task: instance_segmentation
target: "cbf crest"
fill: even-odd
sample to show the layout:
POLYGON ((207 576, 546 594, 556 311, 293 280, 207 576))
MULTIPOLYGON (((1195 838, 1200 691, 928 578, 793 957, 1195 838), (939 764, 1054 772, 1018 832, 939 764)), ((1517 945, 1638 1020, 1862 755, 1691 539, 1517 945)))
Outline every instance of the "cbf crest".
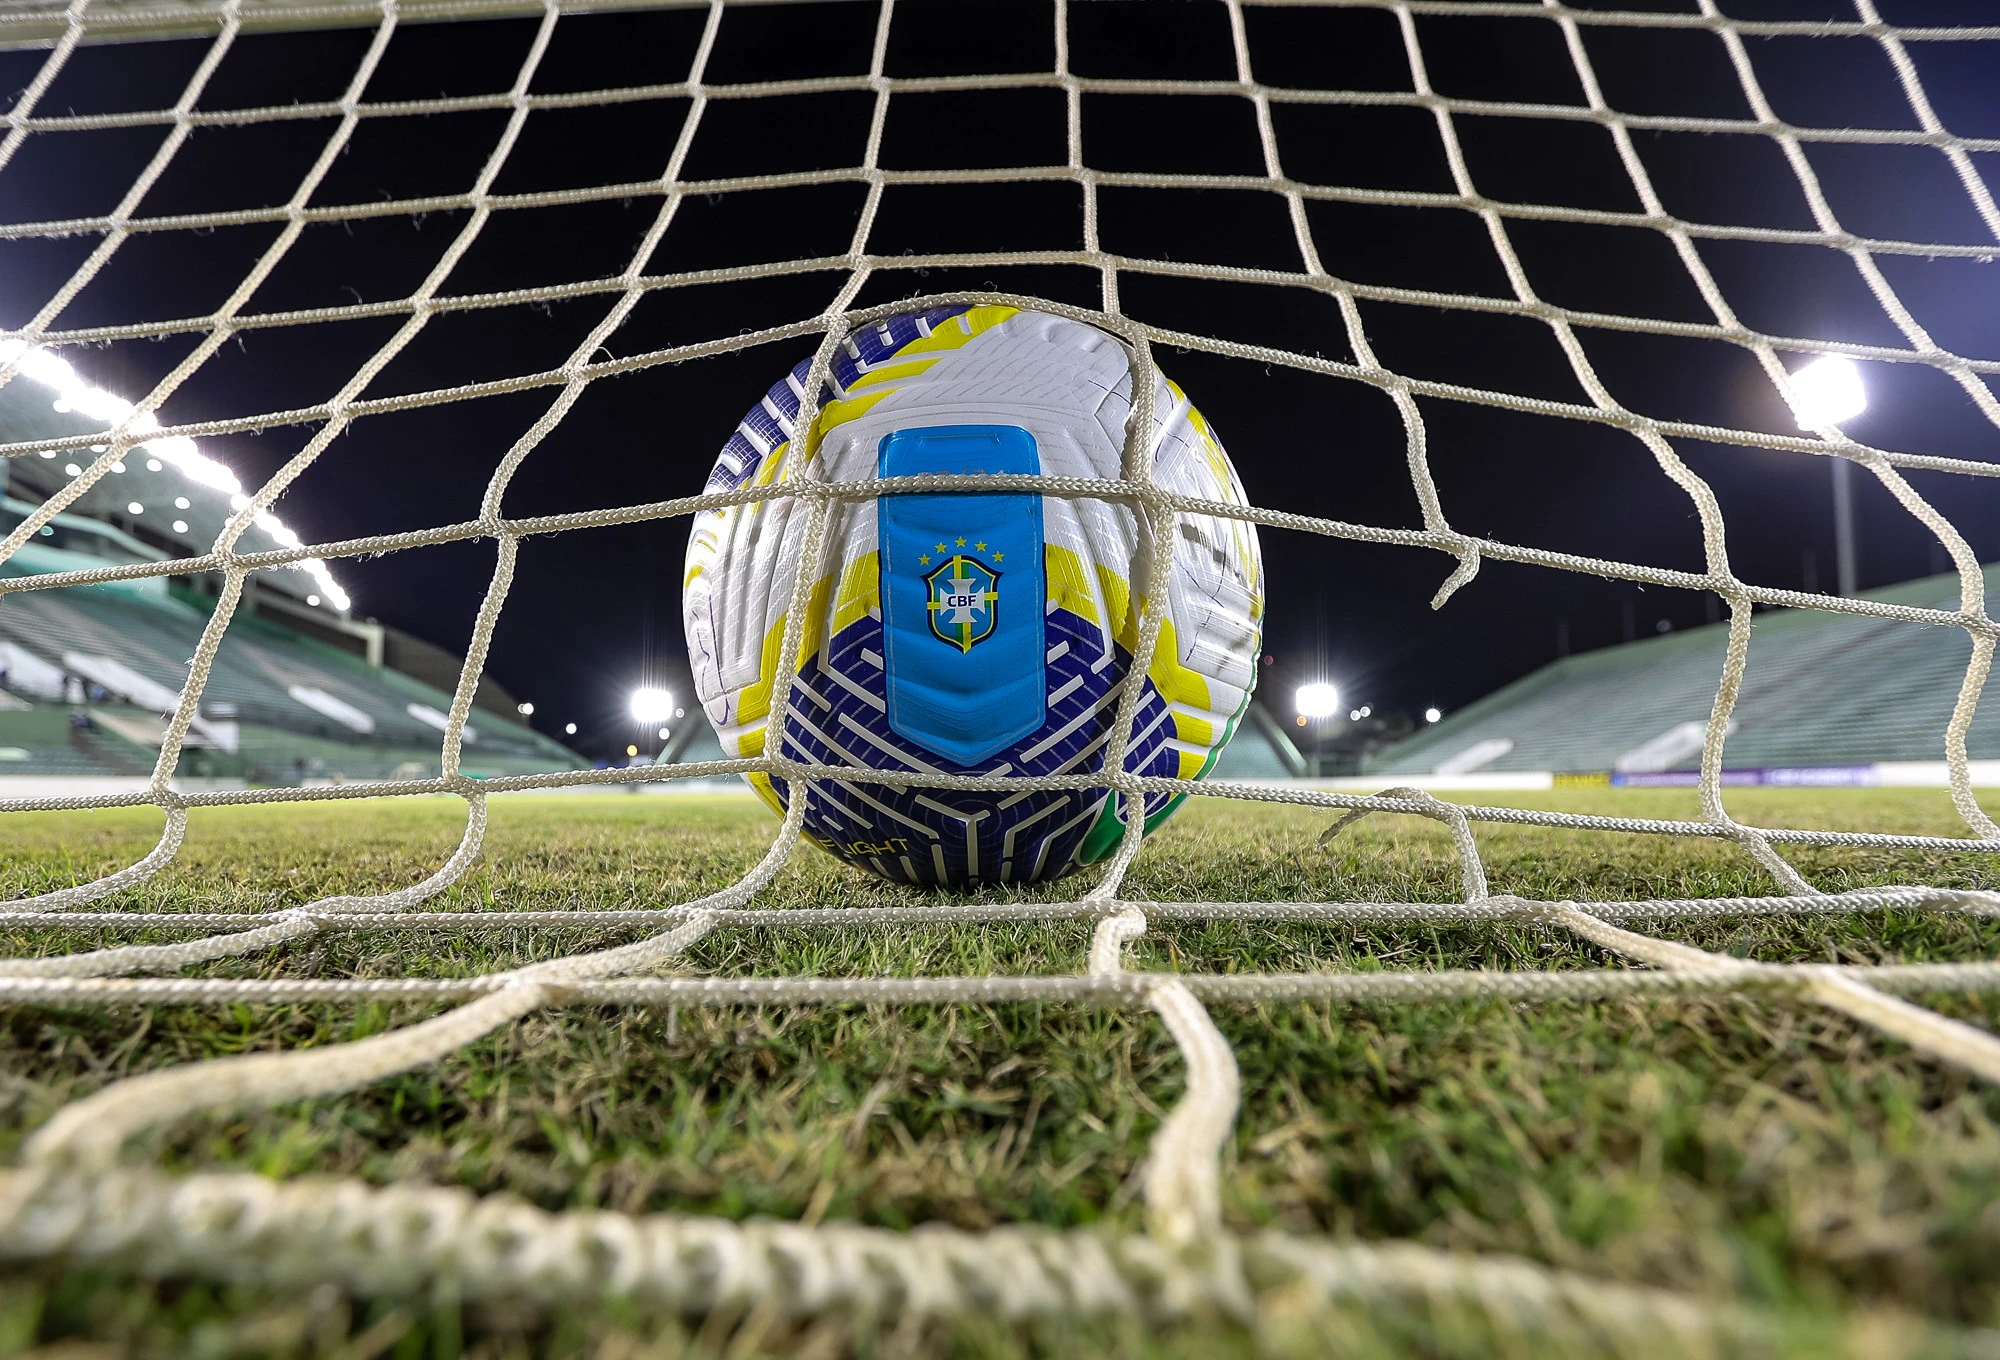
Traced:
POLYGON ((929 592, 927 615, 933 635, 967 653, 993 633, 997 618, 1000 572, 969 555, 961 552, 950 555, 924 578, 929 592))

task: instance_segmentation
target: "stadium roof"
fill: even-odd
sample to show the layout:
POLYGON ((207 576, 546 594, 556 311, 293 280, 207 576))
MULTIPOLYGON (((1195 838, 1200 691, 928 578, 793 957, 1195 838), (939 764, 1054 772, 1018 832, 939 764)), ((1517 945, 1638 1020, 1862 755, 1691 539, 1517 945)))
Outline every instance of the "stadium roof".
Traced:
MULTIPOLYGON (((1755 616, 1746 674, 1728 742, 1726 764, 1733 769, 1824 766, 1943 759, 1945 731, 1971 654, 1970 636, 1957 628, 1788 608, 1755 616)), ((1365 766, 1369 775, 1529 771, 1583 772, 1694 769, 1723 665, 1727 625, 1716 624, 1558 660, 1387 750, 1365 766)), ((1955 611, 1960 606, 1957 575, 1939 575, 1863 593, 1862 599, 1955 611)), ((2000 758, 2000 703, 1988 700, 1976 714, 1968 739, 1972 758, 2000 758)), ((1989 597, 2000 580, 2000 563, 1984 569, 1989 597)))
MULTIPOLYGON (((69 515, 103 521, 148 544, 155 560, 207 553, 229 519, 246 503, 241 485, 233 471, 203 453, 192 438, 171 435, 134 447, 108 473, 67 507, 69 515)), ((65 361, 48 351, 37 351, 22 362, 20 376, 0 387, 0 443, 105 434, 134 409, 126 400, 91 386, 65 361)), ((0 527, 0 533, 20 522, 17 514, 48 499, 109 446, 101 445, 0 459, 0 492, 15 503, 16 518, 0 527)), ((324 596, 326 606, 344 613, 349 599, 325 564, 314 558, 294 568, 265 569, 258 580, 302 600, 324 596)), ((276 516, 266 510, 243 541, 246 551, 298 546, 298 537, 276 516)), ((0 360, 19 353, 19 341, 0 342, 0 360)))

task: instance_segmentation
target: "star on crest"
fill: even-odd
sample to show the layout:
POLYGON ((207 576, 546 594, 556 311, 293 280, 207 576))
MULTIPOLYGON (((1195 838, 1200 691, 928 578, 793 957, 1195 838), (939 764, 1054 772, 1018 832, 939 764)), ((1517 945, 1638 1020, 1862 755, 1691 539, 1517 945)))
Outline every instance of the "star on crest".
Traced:
POLYGON ((966 545, 966 539, 960 535, 955 541, 957 546, 962 547, 966 545))
POLYGON ((928 566, 932 560, 930 556, 926 554, 927 555, 920 555, 919 561, 920 565, 928 566))
POLYGON ((977 551, 985 551, 988 545, 983 540, 974 545, 977 551))
POLYGON ((1000 562, 1004 560, 1004 553, 995 552, 992 557, 996 563, 1000 562))
POLYGON ((940 542, 935 545, 935 551, 942 553, 947 550, 947 544, 940 542))

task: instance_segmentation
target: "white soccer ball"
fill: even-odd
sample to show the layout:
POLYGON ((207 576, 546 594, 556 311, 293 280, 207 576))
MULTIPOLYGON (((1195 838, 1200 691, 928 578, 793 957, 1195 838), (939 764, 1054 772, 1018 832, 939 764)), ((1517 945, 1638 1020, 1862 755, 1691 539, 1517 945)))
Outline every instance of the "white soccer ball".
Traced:
MULTIPOLYGON (((1052 879, 1109 855, 1122 836, 1122 801, 1103 790, 973 792, 925 787, 926 774, 1065 774, 1099 769, 1138 634, 1138 525, 1128 503, 985 492, 885 496, 829 509, 827 569, 813 587, 782 740, 785 757, 802 763, 861 766, 898 775, 896 783, 823 779, 806 785, 805 832, 832 855, 898 882, 946 886, 1052 879)), ((926 472, 1012 472, 1117 479, 1132 395, 1129 352, 1114 336, 1075 321, 1005 306, 954 306, 888 318, 852 335, 832 367, 831 389, 802 448, 794 428, 808 363, 771 389, 723 448, 707 490, 770 485, 774 498, 699 514, 691 531, 684 582, 684 619, 697 695, 728 756, 755 757, 770 749, 772 680, 777 671, 808 506, 780 491, 811 460, 819 479, 842 482, 926 472)), ((1182 514, 1171 540, 1170 582, 1158 644, 1144 669, 1142 703, 1123 764, 1134 773, 1196 781, 1211 769, 1249 703, 1260 645, 1263 588, 1257 533, 1247 521, 1182 514)), ((1163 488, 1216 502, 1247 503, 1216 435, 1178 387, 1161 379, 1155 395, 1152 478, 1163 488)), ((760 772, 747 778, 780 814, 799 790, 760 772)), ((1147 795, 1146 830, 1169 815, 1185 795, 1147 795)))

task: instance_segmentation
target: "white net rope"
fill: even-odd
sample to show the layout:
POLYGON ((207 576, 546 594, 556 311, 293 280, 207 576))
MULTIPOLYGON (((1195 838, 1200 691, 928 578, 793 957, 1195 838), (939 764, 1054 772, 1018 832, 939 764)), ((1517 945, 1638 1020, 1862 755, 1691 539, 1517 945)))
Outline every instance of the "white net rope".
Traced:
MULTIPOLYGON (((0 226, 0 239, 95 236, 97 245, 12 339, 0 384, 45 349, 143 338, 199 336, 193 350, 109 432, 0 446, 5 457, 64 452, 89 464, 0 542, 1 562, 144 442, 294 426, 312 433, 198 558, 0 579, 0 595, 148 576, 216 572, 224 582, 145 790, 127 795, 7 800, 0 813, 153 805, 166 815, 158 846, 115 874, 0 906, 9 926, 196 931, 196 939, 0 961, 0 998, 17 1005, 105 1006, 404 1001, 451 1006, 434 1018, 351 1043, 203 1062, 121 1081, 60 1111, 0 1178, 0 1251, 130 1257, 159 1270, 386 1287, 449 1275, 466 1292, 562 1299, 621 1292, 688 1309, 756 1304, 798 1314, 836 1306, 922 1313, 1245 1311, 1254 1289, 1289 1281, 1324 1294, 1455 1291, 1622 1325, 1707 1330, 1719 1315, 1510 1263, 1225 1231, 1217 1171, 1238 1103, 1237 1065, 1204 1003, 1293 1000, 1405 1002, 1475 996, 1531 1001, 1681 993, 1770 994, 1839 1011, 1934 1058, 2000 1082, 2000 1039, 1896 995, 2000 987, 2000 963, 1769 966, 1628 930, 1620 921, 1770 913, 2000 913, 2000 893, 1911 884, 1823 894, 1784 857, 1787 847, 1867 847, 1959 855, 2000 853, 2000 830, 1974 799, 1965 741, 1998 637, 1973 549, 1905 472, 2000 476, 2000 464, 1869 447, 1830 425, 1799 437, 1649 418, 1618 403, 1575 335, 1580 326, 1722 341, 1751 353, 1779 392, 1791 392, 1781 351, 1934 367, 1998 428, 1991 362, 1945 350, 1917 322, 1877 263, 1882 255, 1986 257, 2000 246, 2000 209, 1971 158, 2000 144, 1946 130, 1926 96, 1908 45, 2000 39, 1996 29, 1898 29, 1861 0, 1853 22, 1750 23, 1726 17, 1712 0, 1683 15, 1507 5, 1331 0, 1395 17, 1415 87, 1407 92, 1275 88, 1254 77, 1242 2, 1227 3, 1234 81, 1104 80, 1070 72, 1067 5, 1056 0, 1053 70, 979 77, 891 78, 884 67, 897 6, 880 5, 868 75, 726 86, 703 79, 726 9, 715 2, 685 81, 554 96, 530 89, 566 7, 548 0, 511 88, 494 95, 370 104, 363 95, 400 21, 449 6, 221 2, 203 10, 214 38, 173 107, 125 114, 45 115, 37 106, 83 42, 156 29, 163 11, 79 0, 0 16, 0 39, 53 35, 43 66, 2 121, 0 173, 30 138, 120 126, 166 128, 159 148, 109 215, 0 226), (799 763, 776 741, 757 759, 472 779, 460 770, 464 727, 525 538, 662 519, 773 496, 765 487, 524 519, 505 516, 502 502, 519 467, 598 379, 777 341, 817 339, 797 428, 810 428, 846 338, 887 315, 945 302, 1030 306, 1105 328, 1129 347, 1135 400, 1121 478, 919 477, 835 485, 806 474, 777 488, 809 510, 770 712, 785 715, 830 507, 891 492, 1009 489, 1133 506, 1151 576, 1134 656, 1153 654, 1168 555, 1145 549, 1191 513, 1361 542, 1432 549, 1451 560, 1438 605, 1493 559, 1716 593, 1728 607, 1728 643, 1701 755, 1699 820, 1677 821, 1449 804, 1410 788, 1372 795, 1209 781, 1199 795, 1434 819, 1450 830, 1460 871, 1461 902, 1140 902, 1120 896, 1145 819, 1129 815, 1120 850, 1074 902, 764 909, 755 900, 799 847, 803 799, 796 797, 766 856, 733 886, 687 903, 621 910, 424 911, 480 856, 493 793, 760 772, 787 781, 889 781, 883 770, 799 763), (178 1178, 118 1164, 125 1140, 165 1120, 329 1096, 431 1062, 542 1007, 969 1003, 1008 1000, 1151 1009, 1185 1056, 1186 1092, 1156 1134, 1144 1183, 1150 1236, 1119 1240, 1022 1228, 967 1235, 542 1211, 458 1191, 209 1174, 178 1178), (438 778, 180 793, 169 783, 251 571, 473 539, 498 545, 446 726, 438 778), (1965 630, 1973 645, 1943 743, 1964 838, 1759 828, 1730 816, 1720 774, 1759 603, 1965 630), (1195 500, 1148 482, 1154 347, 1163 344, 1371 385, 1394 401, 1423 527, 1385 527, 1195 500), (1686 496, 1701 526, 1705 570, 1677 571, 1496 541, 1454 529, 1429 466, 1420 396, 1613 427, 1636 439, 1686 496), (383 895, 330 897, 268 912, 120 912, 111 901, 174 861, 194 807, 423 794, 462 797, 467 815, 459 848, 420 883, 383 895), (1868 470, 1948 551, 1963 587, 1958 610, 1921 608, 1761 586, 1734 573, 1717 495, 1675 451, 1685 439, 1851 461, 1868 470), (413 532, 245 552, 242 536, 355 420, 371 415, 546 388, 546 411, 497 463, 476 519, 413 532), (1530 922, 1598 945, 1615 966, 1575 971, 1191 975, 1125 971, 1120 950, 1156 920, 1530 922), (1075 976, 633 978, 727 931, 877 931, 900 926, 1058 920, 1096 923, 1075 976), (1490 891, 1474 827, 1486 823, 1727 840, 1757 863, 1778 892, 1751 898, 1549 902, 1490 891), (521 926, 654 926, 640 941, 474 978, 268 979, 164 975, 329 932, 396 932, 408 939, 521 926), (1357 303, 1367 299, 1531 318, 1551 331, 1590 402, 1576 404, 1414 378, 1378 361, 1357 303), (1511 281, 1512 299, 1359 284, 1328 268, 1305 210, 1321 199, 1475 212, 1511 281), (1574 311, 1538 298, 1508 233, 1519 218, 1644 228, 1668 240, 1712 315, 1701 323, 1574 311), (830 182, 867 188, 848 251, 840 255, 669 275, 643 272, 687 197, 830 182), (1060 89, 1067 103, 1067 163, 998 170, 889 170, 877 164, 888 107, 901 94, 1020 87, 1060 89), (182 424, 158 418, 173 392, 242 332, 390 317, 398 327, 324 403, 182 424), (1780 242, 1842 253, 1906 342, 1892 347, 1765 334, 1741 322, 1695 245, 1701 239, 1780 242), (1097 193, 1105 187, 1252 189, 1283 201, 1301 264, 1291 272, 1130 257, 1100 244, 1097 193), (888 187, 1037 180, 1077 185, 1084 205, 1082 248, 886 256, 869 246, 888 187), (448 211, 463 213, 452 240, 414 291, 393 301, 258 314, 248 303, 310 224, 448 211), (485 295, 447 292, 452 272, 496 213, 634 196, 659 200, 652 223, 619 275, 485 295), (1092 92, 1233 96, 1252 106, 1265 163, 1262 176, 1109 172, 1085 161, 1081 99, 1092 92), (1286 102, 1409 106, 1433 117, 1457 191, 1443 194, 1306 184, 1285 172, 1271 110, 1286 102), (64 311, 135 235, 262 223, 279 232, 212 314, 66 329, 64 311), (588 297, 609 305, 560 367, 394 397, 361 393, 441 313, 588 297), (492 187, 534 111, 684 97, 690 110, 657 179, 556 192, 496 195, 492 187), (845 169, 703 181, 681 175, 713 101, 856 90, 874 99, 865 155, 845 169), (1803 147, 1812 142, 1929 147, 1947 160, 1994 245, 1860 237, 1836 218, 1803 147), (1695 223, 1667 212, 1633 143, 1636 129, 1748 134, 1776 144, 1814 215, 1811 231, 1695 223), (1593 123, 1609 132, 1642 212, 1499 201, 1481 194, 1460 147, 1458 118, 1491 116, 1593 123), (1120 309, 1123 276, 1185 276, 1307 290, 1336 300, 1351 360, 1328 359, 1149 326, 1120 309), (312 205, 323 178, 368 118, 504 110, 505 126, 466 192, 366 204, 312 205), (325 146, 283 206, 146 217, 141 206, 195 128, 329 119, 325 146), (1803 128, 1778 119, 1760 86, 1745 38, 1839 35, 1878 44, 1895 72, 1915 128, 1803 128), (1587 25, 1706 30, 1724 46, 1753 120, 1633 115, 1606 103, 1582 36, 1587 25), (1433 91, 1416 20, 1431 13, 1495 15, 1559 31, 1585 96, 1578 105, 1478 102, 1433 91), (365 9, 376 27, 339 100, 259 108, 203 109, 203 89, 241 33, 270 18, 350 20, 365 9), (664 289, 816 271, 842 276, 825 308, 785 325, 605 360, 602 347, 645 297, 664 289), (957 293, 856 308, 863 286, 882 268, 1085 265, 1102 279, 1094 310, 1001 293, 957 293)), ((938 789, 1108 788, 1129 804, 1188 786, 1121 772, 1141 689, 1126 687, 1100 770, 1059 777, 924 777, 938 789)))

